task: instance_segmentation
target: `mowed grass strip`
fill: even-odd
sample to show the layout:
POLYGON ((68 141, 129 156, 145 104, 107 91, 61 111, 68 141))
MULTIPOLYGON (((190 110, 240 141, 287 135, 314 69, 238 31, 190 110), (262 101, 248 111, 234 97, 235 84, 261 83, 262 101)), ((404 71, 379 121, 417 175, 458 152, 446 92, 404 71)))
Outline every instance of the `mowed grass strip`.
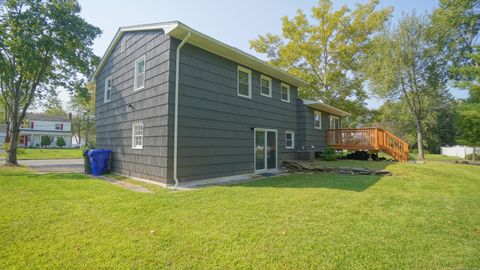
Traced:
MULTIPOLYGON (((27 160, 50 159, 78 159, 83 158, 82 153, 83 149, 75 148, 58 149, 26 148, 17 148, 17 158, 20 160, 27 160)), ((6 153, 2 155, 6 158, 6 153)))
MULTIPOLYGON (((36 174, 24 169, 0 168, 0 269, 52 268, 61 269, 75 268, 204 269, 311 269, 336 268, 351 269, 380 268, 397 269, 480 268, 480 167, 436 162, 421 164, 384 162, 374 165, 392 171, 394 176, 359 176, 324 174, 280 176, 236 185, 211 187, 188 191, 158 189, 149 194, 134 192, 117 187, 106 182, 75 174, 36 174)), ((353 166, 368 167, 371 163, 354 162, 353 166)), ((346 166, 349 162, 343 161, 339 165, 346 166)), ((325 165, 338 166, 337 162, 325 165)))

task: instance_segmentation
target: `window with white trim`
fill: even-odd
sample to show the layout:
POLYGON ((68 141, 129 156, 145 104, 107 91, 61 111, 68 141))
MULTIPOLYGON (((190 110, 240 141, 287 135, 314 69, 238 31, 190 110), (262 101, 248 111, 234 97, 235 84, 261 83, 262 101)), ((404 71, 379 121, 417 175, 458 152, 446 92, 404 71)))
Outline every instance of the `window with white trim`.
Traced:
POLYGON ((260 80, 260 91, 261 95, 268 97, 272 97, 272 79, 263 75, 261 75, 260 80))
POLYGON ((290 86, 286 84, 282 83, 281 84, 281 100, 286 102, 290 102, 290 86))
POLYGON ((110 76, 105 79, 104 100, 104 102, 107 102, 111 100, 112 84, 112 77, 110 76))
POLYGON ((139 122, 141 123, 133 123, 132 126, 132 149, 143 149, 143 123, 139 122))
POLYGON ((237 94, 242 97, 251 98, 251 71, 247 69, 240 66, 238 66, 237 79, 238 83, 237 84, 237 94))
POLYGON ((320 111, 314 111, 314 128, 317 129, 321 129, 322 127, 321 123, 322 117, 322 115, 320 111))
POLYGON ((295 133, 292 131, 286 131, 285 134, 285 143, 286 149, 294 149, 295 145, 295 133))
POLYGON ((135 63, 134 86, 134 91, 144 88, 145 84, 145 56, 142 56, 142 57, 136 60, 135 63))
POLYGON ((63 124, 59 123, 56 123, 55 126, 55 130, 62 130, 63 128, 63 124))
POLYGON ((341 125, 340 118, 337 116, 330 115, 329 117, 330 123, 330 129, 340 129, 341 127, 341 125))

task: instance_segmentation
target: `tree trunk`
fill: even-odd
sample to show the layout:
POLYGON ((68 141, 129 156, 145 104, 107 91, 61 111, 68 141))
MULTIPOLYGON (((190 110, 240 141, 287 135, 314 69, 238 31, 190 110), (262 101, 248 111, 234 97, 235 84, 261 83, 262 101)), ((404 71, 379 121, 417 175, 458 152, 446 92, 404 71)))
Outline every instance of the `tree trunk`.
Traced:
POLYGON ((86 131, 85 142, 85 146, 89 147, 88 146, 89 142, 89 128, 90 122, 89 124, 90 120, 89 122, 90 118, 88 114, 87 113, 86 126, 86 131))
POLYGON ((423 140, 422 128, 420 120, 417 116, 416 118, 416 127, 417 137, 418 155, 418 160, 420 161, 424 161, 424 157, 423 140))
POLYGON ((14 127, 11 129, 10 148, 8 151, 8 156, 7 161, 6 161, 8 165, 18 165, 17 158, 17 150, 18 142, 20 131, 18 127, 14 127))

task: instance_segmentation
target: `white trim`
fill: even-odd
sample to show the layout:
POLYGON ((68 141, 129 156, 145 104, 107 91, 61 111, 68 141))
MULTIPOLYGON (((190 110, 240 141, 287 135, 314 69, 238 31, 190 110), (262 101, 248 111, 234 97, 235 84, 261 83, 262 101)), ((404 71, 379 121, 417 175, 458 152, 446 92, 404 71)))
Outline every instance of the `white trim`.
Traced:
POLYGON ((254 169, 254 173, 262 172, 277 171, 278 171, 278 133, 276 129, 255 128, 254 129, 254 134, 253 132, 254 140, 254 149, 253 153, 254 157, 254 164, 253 162, 254 169), (267 135, 266 133, 270 131, 271 132, 275 132, 275 141, 276 145, 275 149, 276 153, 275 168, 268 169, 267 162, 267 160, 265 152, 267 147, 267 135), (264 137, 264 169, 257 170, 256 167, 256 132, 258 131, 263 131, 265 136, 264 137))
POLYGON ((290 130, 286 130, 288 131, 285 131, 285 148, 288 149, 295 149, 295 132, 290 130), (287 143, 287 134, 291 134, 292 136, 292 146, 288 146, 287 143))
POLYGON ((283 101, 289 103, 290 103, 290 98, 291 94, 290 87, 288 84, 282 83, 281 82, 280 93, 281 101, 283 101), (288 96, 287 100, 283 99, 282 90, 283 92, 283 87, 286 87, 287 89, 287 98, 288 96))
POLYGON ((107 76, 109 77, 105 78, 104 87, 104 103, 106 103, 110 101, 111 101, 112 89, 113 87, 111 86, 109 90, 110 90, 110 97, 111 98, 107 99, 107 94, 108 82, 110 79, 111 83, 109 84, 113 84, 113 81, 112 76, 107 76))
POLYGON ((322 129, 322 112, 317 110, 314 110, 314 121, 313 123, 314 129, 322 129), (319 118, 319 127, 316 127, 315 123, 316 119, 316 117, 317 113, 318 113, 320 117, 319 118))
MULTIPOLYGON (((135 122, 133 123, 132 124, 132 149, 136 149, 139 150, 143 149, 144 139, 144 126, 143 122, 135 122), (142 137, 142 144, 140 145, 136 145, 135 138, 135 126, 137 126, 140 125, 142 130, 141 139, 142 137)), ((141 135, 136 135, 139 136, 141 135)))
POLYGON ((334 107, 319 101, 314 101, 310 100, 302 99, 304 105, 314 109, 323 111, 334 114, 334 115, 345 116, 350 116, 351 114, 347 112, 334 107))
POLYGON ((146 56, 144 55, 139 58, 135 60, 134 75, 134 91, 137 91, 142 89, 145 88, 146 67, 146 56), (138 70, 137 71, 138 63, 142 61, 144 62, 143 82, 143 86, 138 88, 137 87, 137 76, 140 74, 137 74, 138 70))
POLYGON ((190 43, 196 46, 250 68, 298 87, 305 87, 309 86, 309 83, 267 63, 234 47, 219 41, 209 36, 195 30, 178 21, 172 21, 159 23, 138 25, 123 27, 119 28, 114 38, 110 44, 96 69, 94 74, 91 79, 92 81, 96 79, 102 70, 103 67, 106 63, 115 47, 120 40, 124 33, 129 32, 156 30, 162 30, 164 34, 177 38, 181 40, 185 37, 188 32, 191 32, 192 36, 190 43))
POLYGON ((262 74, 260 77, 260 93, 262 96, 269 97, 271 98, 272 96, 272 78, 266 76, 262 74), (262 87, 262 79, 268 81, 269 83, 269 93, 268 95, 263 93, 262 90, 263 90, 262 87))
POLYGON ((248 69, 241 66, 238 66, 237 69, 237 94, 238 96, 251 99, 252 95, 252 74, 251 70, 248 69), (240 71, 244 72, 248 74, 248 95, 244 95, 240 93, 240 82, 239 73, 240 71))

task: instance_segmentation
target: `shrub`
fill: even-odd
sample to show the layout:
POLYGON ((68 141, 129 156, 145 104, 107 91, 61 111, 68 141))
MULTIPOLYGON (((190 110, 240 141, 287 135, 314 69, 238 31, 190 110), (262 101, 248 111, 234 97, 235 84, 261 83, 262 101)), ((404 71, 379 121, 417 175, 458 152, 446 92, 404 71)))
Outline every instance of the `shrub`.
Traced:
POLYGON ((324 155, 323 156, 325 161, 334 161, 338 159, 338 154, 337 154, 335 149, 330 147, 325 147, 324 151, 324 155))
POLYGON ((45 148, 51 144, 51 140, 49 136, 45 135, 44 134, 41 138, 41 146, 45 148))
MULTIPOLYGON (((465 159, 468 160, 473 160, 473 153, 471 154, 469 154, 465 156, 465 159)), ((480 161, 480 154, 478 153, 475 154, 475 159, 476 161, 480 161)))
MULTIPOLYGON (((369 153, 366 151, 356 151, 351 153, 350 153, 345 156, 346 159, 357 160, 368 160, 369 158, 369 153)), ((377 157, 378 159, 378 154, 377 157)))
POLYGON ((56 145, 60 147, 61 148, 66 145, 66 143, 63 137, 58 137, 56 143, 56 145))

